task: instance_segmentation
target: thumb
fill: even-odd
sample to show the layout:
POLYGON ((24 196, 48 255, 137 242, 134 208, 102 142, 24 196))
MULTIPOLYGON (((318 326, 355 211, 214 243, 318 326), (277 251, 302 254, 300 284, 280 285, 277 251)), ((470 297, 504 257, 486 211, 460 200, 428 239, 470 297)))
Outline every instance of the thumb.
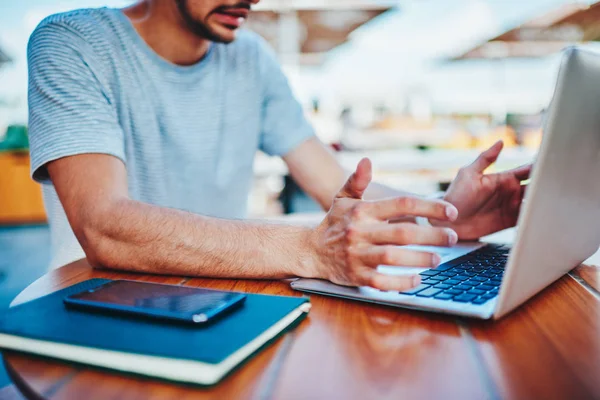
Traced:
POLYGON ((364 192, 370 183, 372 178, 372 168, 371 161, 367 158, 363 158, 358 164, 355 171, 348 179, 345 184, 335 197, 340 198, 350 198, 361 199, 364 192))

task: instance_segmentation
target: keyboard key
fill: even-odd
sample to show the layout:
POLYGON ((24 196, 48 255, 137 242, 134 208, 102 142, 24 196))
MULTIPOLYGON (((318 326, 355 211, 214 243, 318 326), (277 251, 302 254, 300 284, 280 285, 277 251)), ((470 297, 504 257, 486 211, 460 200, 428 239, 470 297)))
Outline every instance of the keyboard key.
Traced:
POLYGON ((461 281, 464 281, 470 279, 470 276, 464 275, 458 275, 454 277, 453 278, 453 279, 461 281))
POLYGON ((496 277, 496 274, 489 272, 482 272, 479 276, 488 278, 492 278, 496 277))
POLYGON ((423 290, 427 289, 431 287, 430 285, 424 284, 423 283, 418 286, 409 290, 402 292, 399 293, 402 294, 413 295, 423 290))
POLYGON ((463 285, 472 286, 470 287, 477 286, 481 283, 481 282, 473 280, 469 280, 461 283, 463 285))
POLYGON ((451 285, 446 284, 442 283, 443 284, 438 284, 434 286, 435 288, 442 289, 447 289, 451 288, 451 285))
POLYGON ((439 283, 439 281, 431 279, 425 279, 421 281, 422 283, 430 285, 434 285, 438 283, 439 283))
POLYGON ((491 299, 498 296, 496 295, 498 294, 493 294, 487 293, 479 297, 486 299, 491 299))
POLYGON ((473 281, 484 282, 488 280, 487 278, 480 276, 476 276, 472 278, 473 281))
POLYGON ((461 302, 469 302, 476 298, 478 296, 465 293, 464 293, 453 298, 454 301, 461 302))
POLYGON ((444 293, 439 294, 434 297, 435 299, 444 300, 449 300, 453 298, 455 296, 451 294, 448 294, 444 292, 444 293))
POLYGON ((501 280, 497 279, 492 279, 488 282, 491 282, 489 283, 495 286, 500 286, 501 282, 501 280))
POLYGON ((445 276, 435 275, 437 276, 433 276, 429 277, 429 280, 443 281, 449 279, 449 278, 445 276))
POLYGON ((458 280, 456 280, 452 278, 450 279, 449 279, 445 281, 444 280, 445 284, 452 285, 456 285, 460 283, 460 281, 458 280))
POLYGON ((455 289, 463 291, 469 290, 473 287, 466 285, 461 284, 453 287, 453 289, 455 289))
POLYGON ((463 293, 463 291, 462 290, 454 289, 449 289, 444 291, 444 294, 448 294, 453 296, 455 295, 459 295, 463 293))
POLYGON ((440 265, 435 268, 435 270, 441 272, 451 269, 453 266, 453 265, 450 261, 449 263, 445 263, 440 265))
POLYGON ((467 293, 470 294, 481 295, 485 294, 485 291, 477 289, 472 289, 467 293))
POLYGON ((433 270, 429 269, 431 270, 427 270, 420 273, 420 275, 425 276, 434 276, 440 274, 440 272, 438 271, 433 270))
POLYGON ((469 270, 464 272, 464 275, 470 277, 476 276, 479 273, 473 270, 469 270))
POLYGON ((440 289, 430 288, 419 292, 416 295, 419 297, 432 297, 442 292, 442 290, 440 289))
POLYGON ((457 274, 450 271, 445 271, 440 273, 441 276, 452 277, 456 275, 457 275, 457 274))
POLYGON ((488 283, 484 283, 480 285, 476 288, 478 289, 486 291, 492 290, 496 287, 486 284, 488 283))
POLYGON ((474 304, 479 305, 486 303, 489 299, 488 298, 484 298, 480 297, 470 301, 474 304))

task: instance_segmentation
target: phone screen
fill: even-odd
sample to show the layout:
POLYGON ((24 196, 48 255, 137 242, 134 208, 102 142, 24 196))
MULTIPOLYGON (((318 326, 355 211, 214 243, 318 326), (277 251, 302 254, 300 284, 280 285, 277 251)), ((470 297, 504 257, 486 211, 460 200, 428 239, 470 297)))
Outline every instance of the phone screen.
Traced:
POLYGON ((246 296, 241 294, 181 286, 166 285, 140 282, 119 280, 111 282, 94 289, 70 296, 71 299, 83 301, 90 303, 107 304, 150 311, 155 310, 173 314, 203 314, 208 315, 213 314, 215 310, 226 308, 246 296))

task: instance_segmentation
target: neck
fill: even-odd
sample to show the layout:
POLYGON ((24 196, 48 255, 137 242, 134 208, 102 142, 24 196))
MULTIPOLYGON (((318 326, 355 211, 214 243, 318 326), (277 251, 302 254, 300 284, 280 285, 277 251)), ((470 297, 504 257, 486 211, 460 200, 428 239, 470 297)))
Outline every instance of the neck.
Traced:
POLYGON ((190 31, 182 18, 174 1, 151 1, 143 0, 138 3, 122 10, 129 19, 140 36, 159 56, 172 63, 183 66, 192 65, 200 61, 206 54, 210 46, 210 41, 199 37, 190 31))

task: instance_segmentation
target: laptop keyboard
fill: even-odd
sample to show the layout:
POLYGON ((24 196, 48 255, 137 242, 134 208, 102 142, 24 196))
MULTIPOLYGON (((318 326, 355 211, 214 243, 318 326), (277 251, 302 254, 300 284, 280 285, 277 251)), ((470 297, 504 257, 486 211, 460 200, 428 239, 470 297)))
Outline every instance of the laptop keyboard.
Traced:
POLYGON ((418 287, 399 293, 413 296, 480 305, 496 297, 498 293, 510 249, 506 246, 496 245, 487 245, 479 249, 432 269, 421 272, 422 283, 418 287))

